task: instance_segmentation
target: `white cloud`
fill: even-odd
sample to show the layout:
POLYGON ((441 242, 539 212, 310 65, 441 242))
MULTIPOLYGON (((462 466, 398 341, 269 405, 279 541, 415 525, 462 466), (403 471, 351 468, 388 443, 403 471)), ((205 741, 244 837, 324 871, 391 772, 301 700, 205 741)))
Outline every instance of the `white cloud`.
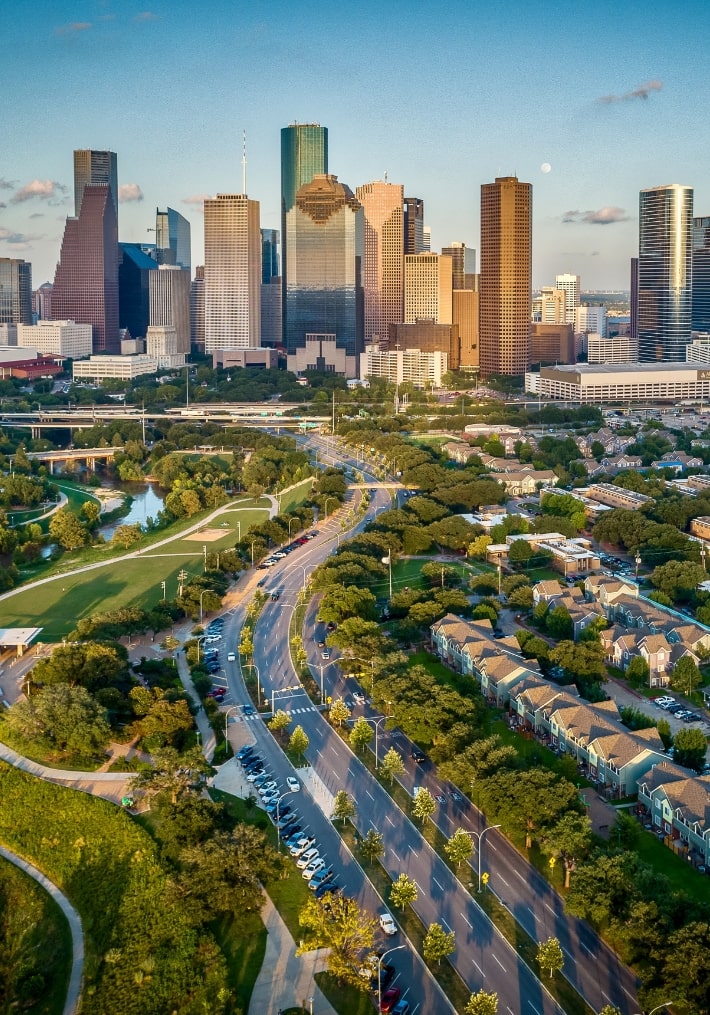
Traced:
POLYGON ((575 223, 579 222, 588 224, 601 225, 605 225, 614 224, 620 222, 628 221, 630 217, 623 208, 612 206, 605 206, 596 210, 589 210, 585 211, 575 210, 571 210, 562 214, 562 223, 575 223))
POLYGON ((42 200, 47 200, 53 203, 57 203, 64 199, 68 189, 63 185, 55 181, 35 179, 26 184, 18 190, 15 193, 11 199, 12 203, 22 203, 36 198, 42 200))
POLYGON ((182 199, 183 204, 198 206, 202 206, 205 200, 212 200, 214 196, 207 194, 195 194, 182 199))
POLYGON ((118 192, 118 197, 119 203, 139 202, 143 200, 144 196, 140 186, 136 183, 127 183, 119 185, 118 192))
POLYGON ((652 93, 662 90, 664 84, 659 80, 651 80, 626 93, 619 95, 610 94, 605 96, 599 97, 597 101, 602 104, 610 104, 638 100, 647 101, 652 93))

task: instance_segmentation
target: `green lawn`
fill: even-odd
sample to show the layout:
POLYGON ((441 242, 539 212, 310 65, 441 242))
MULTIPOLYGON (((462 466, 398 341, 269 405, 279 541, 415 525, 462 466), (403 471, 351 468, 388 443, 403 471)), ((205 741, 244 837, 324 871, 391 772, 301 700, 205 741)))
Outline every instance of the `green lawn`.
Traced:
POLYGON ((255 913, 241 912, 232 919, 225 918, 212 924, 211 928, 226 958, 228 967, 228 984, 234 995, 240 1010, 247 1012, 253 988, 262 965, 266 948, 267 931, 259 915, 255 913))
POLYGON ((167 553, 203 556, 203 544, 207 547, 207 553, 233 548, 238 539, 239 530, 244 537, 250 526, 264 522, 268 517, 270 504, 263 497, 258 507, 254 501, 244 501, 244 507, 237 507, 221 515, 206 527, 223 530, 224 536, 204 542, 196 538, 177 539, 168 546, 144 550, 146 557, 159 555, 167 553))
POLYGON ((373 1015, 373 1003, 369 994, 347 985, 340 985, 334 976, 324 972, 316 974, 315 978, 316 982, 325 996, 339 1015, 373 1015))

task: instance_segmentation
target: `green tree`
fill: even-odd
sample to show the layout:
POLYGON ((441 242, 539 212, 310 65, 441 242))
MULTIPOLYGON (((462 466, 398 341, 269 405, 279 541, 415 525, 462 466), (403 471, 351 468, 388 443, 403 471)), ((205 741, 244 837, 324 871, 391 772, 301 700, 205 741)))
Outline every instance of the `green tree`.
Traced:
POLYGON ((338 727, 342 727, 342 724, 350 718, 351 711, 342 699, 336 699, 332 704, 330 710, 330 715, 331 721, 337 723, 338 727))
POLYGON ((84 687, 61 683, 42 688, 27 699, 20 699, 6 712, 5 721, 9 728, 24 739, 49 750, 89 757, 101 753, 109 742, 110 730, 105 711, 84 687))
POLYGON ((586 682, 601 682, 606 680, 606 669, 604 659, 604 650, 601 644, 593 642, 574 642, 569 640, 560 642, 550 653, 550 659, 564 670, 565 675, 568 679, 586 682))
POLYGON ((625 677, 632 686, 639 687, 644 686, 649 683, 650 672, 648 664, 646 660, 643 656, 635 656, 630 662, 625 671, 625 677))
POLYGON ((541 969, 548 970, 551 979, 556 972, 562 971, 564 963, 564 955, 558 939, 554 937, 551 937, 546 940, 539 943, 537 953, 537 960, 541 969))
POLYGON ((429 791, 425 786, 420 786, 416 796, 412 805, 412 814, 422 822, 431 817, 436 809, 436 801, 429 791))
POLYGON ((385 851, 383 836, 375 828, 370 828, 361 841, 360 848, 362 854, 368 863, 373 864, 383 856, 385 851))
POLYGON ((408 877, 405 873, 401 873, 395 882, 393 882, 390 889, 390 900, 392 904, 402 910, 408 905, 414 904, 418 897, 418 890, 416 884, 412 878, 408 877))
POLYGON ((165 747, 152 751, 152 765, 143 768, 131 785, 137 792, 145 792, 149 795, 165 794, 173 805, 182 797, 201 792, 207 776, 213 771, 198 746, 180 754, 174 747, 165 747))
POLYGON ((49 526, 49 532, 52 539, 68 550, 73 550, 85 544, 87 537, 87 529, 74 513, 65 508, 61 508, 52 515, 49 526))
POLYGON ((599 1015, 622 1015, 621 1010, 616 1007, 612 1005, 605 1005, 600 1011, 599 1015))
POLYGON ((668 749, 673 743, 673 738, 669 721, 664 718, 657 720, 657 730, 662 741, 664 748, 668 749))
POLYGON ((342 790, 337 792, 334 800, 332 816, 333 820, 341 820, 343 825, 354 817, 356 812, 356 806, 354 800, 346 791, 342 790))
POLYGON ((556 824, 566 811, 579 808, 577 788, 569 781, 548 770, 535 768, 522 772, 501 771, 480 783, 481 800, 485 811, 503 825, 506 831, 525 838, 525 847, 530 850, 533 837, 545 833, 556 824))
POLYGON ((280 733, 286 730, 291 723, 291 716, 283 710, 278 709, 268 724, 270 730, 275 733, 280 733))
POLYGON ((572 620, 568 610, 562 606, 558 606, 550 609, 547 614, 545 624, 547 633, 557 641, 573 639, 574 629, 572 620))
POLYGON ((150 689, 139 686, 132 688, 130 695, 136 715, 141 717, 136 725, 142 737, 146 739, 150 749, 175 742, 179 735, 194 728, 194 720, 187 701, 183 697, 171 698, 172 692, 166 692, 159 688, 150 689))
POLYGON ((432 923, 429 927, 425 936, 423 944, 423 955, 426 961, 430 963, 435 962, 438 967, 442 958, 446 958, 454 952, 456 947, 455 940, 455 934, 453 931, 446 933, 438 923, 432 923))
POLYGON ((386 753, 383 758, 380 765, 380 771, 383 777, 389 781, 392 786, 396 777, 401 776, 405 771, 405 766, 403 760, 400 755, 394 748, 390 748, 386 753))
POLYGON ((168 635, 161 641, 160 646, 164 651, 172 652, 180 646, 180 640, 172 635, 168 635))
POLYGON ((302 758, 309 746, 310 742, 309 738, 301 726, 299 725, 294 728, 289 741, 289 750, 294 753, 297 757, 302 758))
POLYGON ((704 764, 707 750, 707 743, 704 733, 698 728, 685 727, 677 731, 674 738, 674 760, 680 764, 699 772, 704 764))
POLYGON ((69 642, 57 646, 48 658, 40 660, 32 670, 32 684, 45 686, 62 683, 82 686, 93 693, 101 688, 124 685, 128 675, 127 652, 122 645, 93 641, 69 642))
POLYGON ((326 902, 311 897, 299 914, 299 923, 305 932, 304 939, 297 950, 297 956, 317 948, 327 949, 327 968, 340 984, 347 983, 362 991, 367 990, 368 981, 360 976, 359 969, 367 960, 367 956, 373 948, 376 922, 360 910, 356 901, 349 897, 335 895, 326 902))
POLYGON ((521 586, 511 591, 507 597, 507 603, 512 607, 523 609, 530 609, 533 605, 533 589, 529 586, 521 586))
POLYGON ((475 994, 472 994, 464 1010, 464 1015, 497 1015, 498 1007, 498 995, 494 992, 489 993, 481 990, 475 994))
POLYGON ((488 546, 492 544, 492 537, 486 534, 477 536, 469 543, 467 551, 468 556, 474 558, 481 559, 485 558, 488 546))
POLYGON ((693 658, 689 655, 685 655, 678 660, 671 674, 671 686, 684 695, 690 698, 695 688, 700 684, 702 680, 700 672, 693 658))
POLYGON ((441 764, 440 771, 442 777, 453 781, 459 786, 468 788, 476 781, 501 771, 515 767, 518 755, 514 746, 504 744, 498 733, 491 736, 476 740, 455 753, 451 759, 441 764))
POLYGON ((523 566, 529 562, 533 555, 533 551, 529 543, 524 539, 516 539, 511 543, 508 555, 509 563, 514 566, 523 566))
POLYGON ((374 731, 370 723, 361 717, 355 723, 350 733, 349 738, 351 744, 357 751, 361 752, 372 740, 374 735, 374 731))
POLYGON ((141 525, 135 524, 133 525, 119 525, 114 532, 111 542, 112 546, 115 546, 127 549, 139 542, 142 537, 141 525))
POLYGON ((80 514, 88 526, 95 526, 98 522, 101 511, 101 505, 95 501, 91 500, 92 501, 86 501, 81 505, 80 514))
POLYGON ((589 852, 591 846, 592 828, 590 819, 585 815, 570 812, 563 815, 559 820, 540 841, 540 848, 544 855, 563 861, 565 872, 565 888, 569 888, 571 875, 576 870, 578 861, 585 858, 589 852))
POLYGON ((457 868, 460 868, 462 864, 471 858, 473 850, 473 844, 472 839, 463 828, 459 828, 455 832, 444 846, 445 851, 451 862, 456 864, 457 868))

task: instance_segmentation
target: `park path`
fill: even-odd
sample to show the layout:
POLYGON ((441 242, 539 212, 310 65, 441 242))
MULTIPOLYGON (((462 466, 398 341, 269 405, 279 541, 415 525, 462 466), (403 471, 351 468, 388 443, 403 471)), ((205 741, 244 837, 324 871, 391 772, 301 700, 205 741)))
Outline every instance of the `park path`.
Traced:
POLYGON ((5 847, 0 846, 0 856, 13 864, 35 880, 55 901, 68 921, 72 940, 72 964, 67 993, 62 1015, 75 1015, 79 1011, 84 965, 84 936, 80 916, 63 893, 38 869, 5 847))
POLYGON ((93 795, 100 796, 115 803, 120 801, 130 780, 135 778, 135 773, 117 773, 97 771, 93 772, 55 769, 33 761, 23 756, 0 741, 0 759, 27 773, 50 782, 60 784, 93 795))

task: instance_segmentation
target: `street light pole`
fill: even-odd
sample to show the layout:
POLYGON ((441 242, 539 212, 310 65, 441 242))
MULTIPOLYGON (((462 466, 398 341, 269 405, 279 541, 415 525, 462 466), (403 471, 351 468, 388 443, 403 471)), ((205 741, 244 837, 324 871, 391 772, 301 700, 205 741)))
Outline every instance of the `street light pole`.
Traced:
POLYGON ((206 592, 211 591, 208 589, 203 589, 200 593, 200 624, 202 627, 203 619, 203 596, 206 592))
POLYGON ((378 1011, 381 1010, 382 1001, 381 980, 381 969, 384 958, 388 955, 398 950, 406 948, 406 945, 402 944, 403 945, 396 946, 386 951, 380 956, 377 959, 378 965, 377 972, 378 1004, 378 1011))
POLYGON ((482 860, 482 841, 487 833, 495 829, 499 829, 502 825, 499 824, 495 825, 489 826, 479 832, 463 829, 464 832, 476 838, 477 843, 478 861, 478 893, 481 893, 482 868, 481 864, 482 860))
POLYGON ((365 721, 374 725, 375 729, 375 759, 376 771, 379 767, 378 748, 378 736, 380 724, 393 716, 389 715, 383 716, 376 719, 369 717, 362 716, 361 718, 365 721))
MULTIPOLYGON (((661 1004, 656 1007, 649 1012, 648 1015, 653 1015, 660 1010, 669 1006, 676 1002, 670 1001, 661 1004)), ((641 1012, 640 1015, 644 1015, 641 1012)), ((635 1014, 638 1015, 638 1013, 635 1014)))
MULTIPOLYGON (((638 578, 638 573, 639 567, 642 561, 640 554, 637 549, 634 560, 635 560, 635 577, 638 578)), ((704 547, 701 551, 701 555, 704 559, 704 547)))

